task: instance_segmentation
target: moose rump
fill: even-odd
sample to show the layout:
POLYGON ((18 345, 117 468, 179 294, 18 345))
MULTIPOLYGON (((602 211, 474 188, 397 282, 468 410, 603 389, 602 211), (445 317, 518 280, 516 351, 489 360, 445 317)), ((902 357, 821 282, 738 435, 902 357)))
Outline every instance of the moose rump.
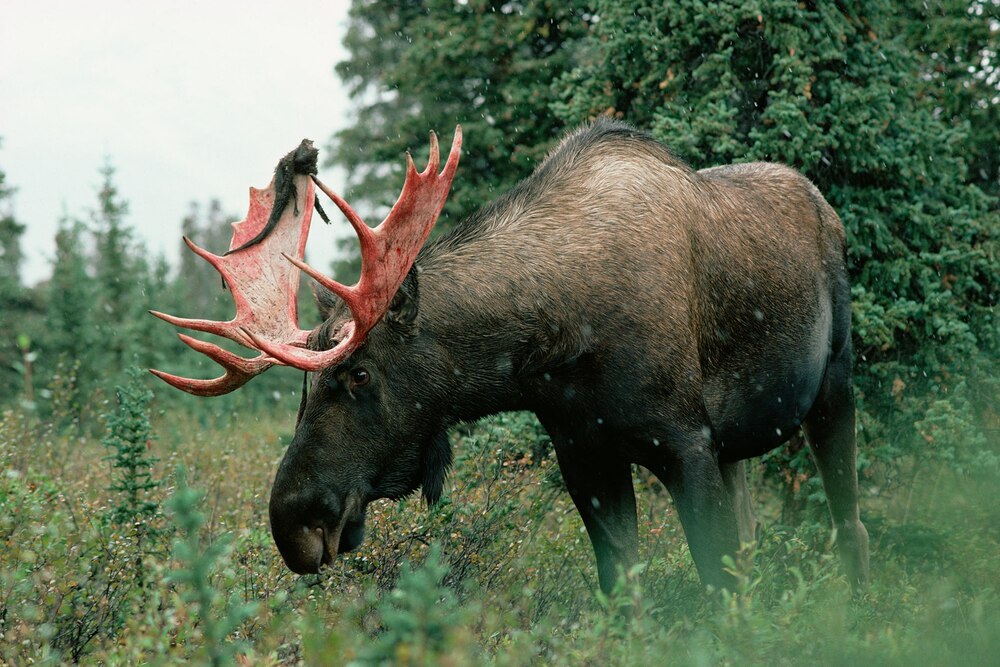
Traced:
MULTIPOLYGON (((271 528, 285 561, 296 571, 313 571, 362 540, 365 505, 379 497, 399 498, 422 486, 429 502, 438 498, 451 455, 446 434, 450 426, 501 410, 534 410, 552 438, 563 477, 592 540, 603 590, 639 557, 631 464, 643 464, 663 481, 673 498, 703 582, 721 587, 733 583, 720 564, 755 532, 743 461, 780 445, 804 428, 823 478, 845 570, 854 585, 867 579, 867 536, 858 516, 851 365, 850 306, 841 222, 814 186, 787 166, 757 163, 694 171, 655 140, 622 123, 602 119, 569 135, 533 175, 439 240, 421 247, 442 205, 459 160, 459 134, 440 177, 434 140, 430 167, 419 175, 410 163, 402 196, 385 222, 372 230, 338 197, 318 184, 344 212, 362 240, 363 276, 349 289, 308 267, 296 247, 236 250, 229 257, 301 268, 314 278, 324 323, 307 333, 290 324, 275 332, 239 326, 233 339, 261 352, 257 360, 232 361, 197 341, 194 346, 215 356, 238 381, 264 365, 280 363, 314 372, 293 441, 279 468, 271 494, 271 528)), ((274 212, 290 228, 307 229, 313 182, 299 173, 301 205, 274 212)), ((195 393, 212 393, 192 381, 165 376, 174 385, 195 393)), ((170 319, 185 326, 202 321, 170 319)))

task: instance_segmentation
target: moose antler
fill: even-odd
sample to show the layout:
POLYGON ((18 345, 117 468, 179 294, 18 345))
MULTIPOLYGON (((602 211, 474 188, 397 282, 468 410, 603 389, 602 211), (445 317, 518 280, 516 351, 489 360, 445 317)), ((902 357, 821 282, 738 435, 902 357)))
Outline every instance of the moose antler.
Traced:
POLYGON ((439 149, 436 134, 430 133, 430 152, 428 164, 423 172, 418 173, 408 153, 405 181, 399 198, 382 223, 372 230, 347 202, 316 179, 316 184, 342 211, 358 235, 361 246, 362 274, 357 284, 349 287, 327 277, 300 259, 286 255, 286 259, 343 300, 351 311, 353 319, 342 328, 340 342, 330 350, 316 351, 293 345, 271 342, 250 331, 246 332, 257 348, 283 363, 304 370, 319 370, 340 362, 360 346, 371 329, 385 314, 428 236, 446 200, 459 160, 462 140, 461 127, 457 125, 449 157, 443 170, 439 175, 439 149))
MULTIPOLYGON (((228 322, 180 318, 154 311, 150 313, 175 325, 223 336, 263 354, 247 360, 211 344, 179 333, 181 340, 226 368, 224 376, 211 380, 189 379, 150 369, 152 373, 175 387, 194 395, 213 396, 231 392, 275 364, 288 365, 303 370, 316 371, 339 363, 360 346, 368 332, 383 317, 426 240, 446 200, 460 157, 461 130, 458 126, 445 169, 438 175, 439 151, 436 135, 431 132, 429 164, 418 174, 408 153, 403 191, 385 220, 375 229, 368 227, 349 204, 304 170, 294 174, 291 190, 295 195, 294 206, 286 206, 275 225, 273 207, 284 199, 279 170, 292 153, 280 163, 275 178, 266 190, 251 189, 250 207, 246 220, 235 225, 229 254, 217 256, 184 239, 188 247, 214 265, 231 289, 238 313, 228 322), (362 253, 362 276, 356 285, 349 287, 328 278, 303 261, 314 201, 314 182, 339 207, 358 234, 362 253), (342 339, 334 348, 322 352, 305 349, 309 332, 298 328, 296 297, 300 269, 345 301, 354 318, 341 329, 342 339)), ((314 153, 311 144, 301 145, 314 153)))

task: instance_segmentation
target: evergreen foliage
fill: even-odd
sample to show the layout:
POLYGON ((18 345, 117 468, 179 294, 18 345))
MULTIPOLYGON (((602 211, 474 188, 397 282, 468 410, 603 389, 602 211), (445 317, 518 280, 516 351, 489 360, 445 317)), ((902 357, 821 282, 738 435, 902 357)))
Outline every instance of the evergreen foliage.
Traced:
POLYGON ((1000 345, 995 311, 1000 295, 997 237, 1000 220, 995 196, 998 92, 995 59, 997 2, 910 2, 898 13, 889 2, 801 3, 784 0, 730 0, 726 2, 629 0, 561 4, 554 24, 536 20, 545 3, 411 3, 395 11, 376 2, 356 2, 352 11, 353 30, 346 41, 352 57, 338 68, 359 104, 357 123, 337 136, 336 161, 350 166, 362 201, 387 196, 400 177, 389 166, 401 149, 455 101, 459 109, 484 109, 478 121, 463 121, 471 143, 484 134, 491 150, 468 143, 450 205, 457 214, 475 209, 527 173, 563 130, 603 114, 621 118, 651 132, 697 168, 763 159, 793 165, 815 182, 841 216, 847 229, 853 286, 856 371, 868 456, 892 461, 902 451, 919 452, 940 439, 981 429, 997 396, 996 361, 1000 345), (963 386, 969 397, 953 400, 949 428, 923 428, 940 409, 963 386), (558 38, 538 50, 525 47, 547 25, 556 25, 558 38), (519 163, 521 140, 540 150, 519 163), (506 56, 498 59, 493 50, 497 39, 509 40, 506 56), (528 86, 520 74, 543 71, 548 75, 528 86), (447 32, 459 21, 465 28, 459 41, 447 32), (513 133, 505 118, 525 132, 532 126, 539 134, 513 133), (488 72, 476 64, 504 62, 488 72), (509 94, 512 90, 531 90, 527 98, 509 94))
MULTIPOLYGON (((407 146, 423 161, 427 128, 436 128, 446 147, 456 122, 467 131, 463 161, 440 229, 446 229, 526 176, 566 129, 601 114, 621 117, 656 135, 696 167, 751 160, 783 161, 805 172, 831 201, 849 229, 863 458, 887 463, 864 476, 865 516, 874 538, 872 589, 851 602, 828 553, 828 520, 771 522, 756 549, 729 563, 741 586, 719 606, 706 605, 666 493, 638 471, 640 535, 650 554, 645 573, 595 606, 591 548, 535 420, 512 414, 458 429, 449 493, 432 512, 405 501, 372 505, 365 547, 340 557, 321 578, 290 578, 269 537, 263 496, 282 444, 288 442, 301 374, 277 368, 232 395, 207 401, 164 390, 157 407, 139 376, 121 377, 135 363, 210 378, 219 367, 191 351, 145 308, 225 320, 232 312, 232 301, 209 266, 185 250, 178 276, 136 242, 110 163, 105 168, 92 214, 61 221, 51 279, 29 289, 20 280, 24 226, 15 216, 5 173, 0 175, 0 519, 0 663, 88 661, 106 664, 360 662, 387 663, 595 664, 853 662, 985 664, 996 655, 1000 626, 996 585, 998 438, 998 220, 1000 119, 997 70, 1000 0, 798 2, 794 0, 525 2, 357 0, 352 7, 347 60, 338 67, 358 105, 354 124, 334 137, 332 162, 350 170, 351 199, 371 219, 396 198, 407 146), (171 499, 148 444, 157 414, 162 445, 214 499, 210 522, 198 509, 205 495, 190 488, 181 470, 171 499), (109 412, 103 438, 63 422, 92 426, 99 412, 109 412), (165 528, 158 507, 172 509, 177 533, 165 528), (93 466, 104 451, 112 465, 93 466)), ((783 480, 785 496, 753 479, 766 517, 822 495, 803 471, 809 451, 798 442, 764 466, 766 480, 783 480)), ((215 203, 191 209, 183 230, 202 246, 218 252, 228 245, 231 218, 215 203)))
POLYGON ((139 319, 138 279, 145 268, 144 253, 137 245, 133 237, 133 230, 124 222, 128 212, 128 202, 120 196, 114 178, 115 170, 109 162, 100 169, 102 181, 98 191, 97 207, 90 212, 91 230, 94 240, 94 273, 97 284, 96 305, 98 316, 94 322, 101 341, 99 348, 103 362, 122 370, 137 348, 133 345, 132 327, 139 319))
POLYGON ((438 548, 432 547, 426 559, 419 568, 410 563, 401 570, 398 583, 389 594, 381 599, 378 608, 384 632, 358 655, 361 663, 374 665, 389 664, 435 665, 455 653, 468 655, 471 642, 460 630, 474 618, 475 610, 473 605, 461 607, 454 591, 443 583, 450 571, 438 548))
POLYGON ((46 350, 48 358, 55 360, 55 368, 65 370, 72 365, 76 367, 76 381, 67 388, 66 405, 68 414, 79 422, 83 420, 89 398, 101 379, 96 345, 99 339, 93 322, 97 316, 93 309, 98 287, 88 272, 88 260, 85 250, 85 228, 82 222, 63 219, 56 235, 56 252, 48 288, 47 308, 45 318, 47 339, 46 350))
POLYGON ((106 433, 101 443, 112 452, 108 456, 115 472, 109 491, 118 495, 116 505, 111 508, 109 517, 112 522, 121 526, 144 523, 156 514, 159 505, 151 499, 151 492, 159 486, 159 482, 153 477, 153 465, 157 459, 151 452, 153 438, 149 414, 149 404, 153 397, 152 392, 148 389, 138 368, 133 367, 127 372, 128 382, 116 388, 118 402, 117 409, 105 415, 106 433))
POLYGON ((223 538, 203 546, 201 532, 206 519, 197 508, 205 496, 202 492, 187 486, 185 469, 180 465, 176 470, 177 489, 167 503, 180 534, 174 545, 174 554, 180 566, 168 577, 170 582, 181 587, 183 600, 193 605, 197 612, 202 631, 202 641, 207 660, 213 667, 233 664, 241 645, 226 640, 256 609, 256 604, 241 601, 238 592, 234 592, 222 609, 222 616, 217 616, 223 594, 212 586, 211 576, 218 561, 228 553, 231 540, 223 538))
MULTIPOLYGON (((527 176, 559 138, 566 126, 562 119, 547 112, 551 82, 575 65, 575 50, 565 47, 584 36, 594 15, 579 4, 545 0, 498 4, 481 0, 465 2, 394 2, 376 0, 353 3, 346 43, 350 56, 336 68, 357 105, 353 123, 334 137, 327 162, 348 170, 348 200, 376 223, 398 196, 404 165, 403 154, 410 149, 418 166, 427 158, 427 131, 434 128, 446 152, 456 123, 463 125, 464 139, 461 168, 437 228, 442 232, 527 176)), ((352 250, 357 244, 352 238, 344 244, 352 250)))
POLYGON ((995 196, 1000 195, 1000 99, 1000 0, 912 0, 894 4, 894 11, 889 17, 891 29, 898 30, 911 52, 916 56, 918 96, 928 98, 942 121, 961 130, 966 136, 963 151, 970 181, 995 196))
POLYGON ((14 216, 12 198, 15 191, 7 184, 5 173, 0 169, 0 387, 23 387, 24 373, 17 370, 17 364, 23 364, 23 353, 17 339, 26 333, 23 327, 25 315, 32 310, 33 305, 30 292, 20 283, 20 271, 23 255, 20 244, 25 228, 14 216))

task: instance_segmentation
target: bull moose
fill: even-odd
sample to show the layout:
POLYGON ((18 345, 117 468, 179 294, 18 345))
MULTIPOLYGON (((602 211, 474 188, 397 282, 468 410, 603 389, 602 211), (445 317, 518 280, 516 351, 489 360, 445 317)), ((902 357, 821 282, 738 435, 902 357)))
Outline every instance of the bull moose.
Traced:
POLYGON ((803 427, 823 480, 844 571, 856 587, 868 577, 868 536, 859 518, 852 370, 851 313, 843 224, 817 189, 792 168, 770 163, 737 164, 695 171, 654 139, 624 123, 601 119, 569 134, 530 177, 442 237, 424 245, 450 189, 462 149, 460 126, 442 172, 433 132, 428 167, 418 174, 409 155, 402 194, 382 224, 371 229, 346 202, 315 178, 316 151, 307 141, 282 161, 268 190, 252 190, 248 219, 236 224, 230 251, 221 257, 187 243, 220 271, 236 302, 237 316, 224 323, 154 314, 178 326, 223 335, 261 354, 248 360, 181 333, 182 340, 227 370, 216 380, 193 380, 152 371, 175 387, 201 396, 230 392, 276 363, 308 371, 295 433, 274 479, 269 508, 272 535, 288 567, 298 573, 312 573, 362 542, 367 504, 379 498, 401 499, 421 487, 428 504, 438 500, 451 459, 448 428, 500 411, 532 410, 551 436, 561 473, 591 539, 604 592, 639 558, 632 463, 654 472, 671 493, 702 583, 722 587, 733 583, 722 564, 755 530, 743 461, 779 447, 803 427), (317 187, 341 209, 361 240, 362 276, 355 286, 341 285, 303 262, 317 187), (310 331, 298 328, 295 302, 300 270, 312 277, 323 323, 310 331))

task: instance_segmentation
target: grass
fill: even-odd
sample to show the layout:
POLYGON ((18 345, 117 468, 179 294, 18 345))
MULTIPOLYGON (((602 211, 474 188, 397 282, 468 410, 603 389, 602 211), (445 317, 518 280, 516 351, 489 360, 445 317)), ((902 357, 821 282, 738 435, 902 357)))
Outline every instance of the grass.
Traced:
POLYGON ((0 417, 0 660, 4 663, 173 664, 181 661, 250 664, 541 664, 625 665, 646 664, 992 664, 1000 651, 1000 505, 995 500, 998 478, 992 471, 957 476, 943 464, 898 464, 890 485, 873 473, 867 478, 863 515, 872 537, 872 586, 854 597, 838 572, 825 517, 790 526, 779 525, 781 495, 760 473, 754 475, 759 513, 769 519, 761 543, 729 564, 740 579, 739 591, 713 596, 703 594, 668 496, 648 475, 636 470, 643 562, 610 598, 595 594, 596 573, 590 544, 536 424, 523 415, 504 415, 455 432, 456 464, 442 504, 428 511, 417 498, 370 507, 367 542, 321 575, 297 577, 284 567, 269 536, 266 507, 271 478, 291 435, 294 413, 213 420, 163 414, 154 420, 152 486, 140 499, 157 507, 142 519, 142 530, 109 518, 122 500, 112 491, 116 472, 100 437, 58 431, 13 410, 0 417))

